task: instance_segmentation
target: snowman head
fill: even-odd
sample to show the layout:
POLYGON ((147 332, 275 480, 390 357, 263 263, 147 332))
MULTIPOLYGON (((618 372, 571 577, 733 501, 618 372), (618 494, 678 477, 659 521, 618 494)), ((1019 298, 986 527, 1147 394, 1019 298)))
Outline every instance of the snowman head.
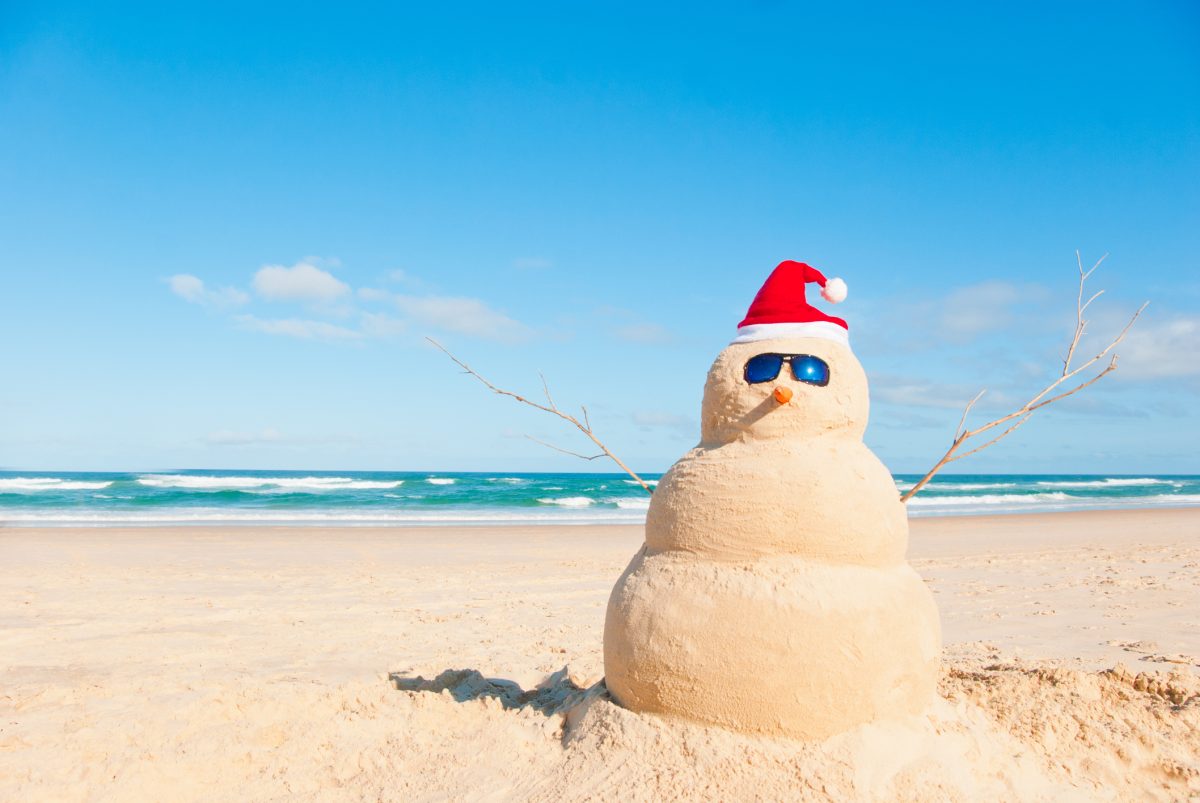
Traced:
POLYGON ((869 405, 865 373, 849 348, 847 323, 811 307, 805 299, 805 284, 819 283, 824 298, 834 304, 846 298, 846 285, 839 279, 827 279, 818 271, 804 263, 784 261, 773 271, 755 298, 732 344, 719 355, 708 375, 702 408, 702 443, 721 444, 738 440, 811 437, 837 433, 861 438, 866 427, 869 405))
POLYGON ((722 444, 740 440, 761 440, 781 438, 811 438, 834 433, 861 438, 866 428, 869 410, 868 385, 864 370, 847 345, 816 337, 783 337, 731 344, 718 355, 707 377, 702 406, 702 444, 722 444))

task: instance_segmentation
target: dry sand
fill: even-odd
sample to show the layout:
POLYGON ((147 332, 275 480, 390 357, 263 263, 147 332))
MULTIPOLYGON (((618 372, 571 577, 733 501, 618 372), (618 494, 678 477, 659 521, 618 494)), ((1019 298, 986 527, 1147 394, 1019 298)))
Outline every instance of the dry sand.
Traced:
POLYGON ((934 591, 943 618, 946 652, 938 702, 928 714, 862 728, 818 744, 750 737, 622 710, 605 699, 600 680, 603 615, 610 588, 641 541, 640 527, 580 527, 400 529, 0 529, 0 800, 662 800, 667 799, 1188 800, 1200 791, 1200 510, 1166 510, 914 520, 910 559, 934 591))

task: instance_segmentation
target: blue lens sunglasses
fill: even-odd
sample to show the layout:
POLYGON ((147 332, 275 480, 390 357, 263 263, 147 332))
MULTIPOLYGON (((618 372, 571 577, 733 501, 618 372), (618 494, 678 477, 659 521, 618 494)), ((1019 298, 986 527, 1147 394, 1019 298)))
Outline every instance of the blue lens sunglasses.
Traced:
POLYGON ((817 386, 827 386, 831 375, 828 364, 814 355, 794 354, 763 353, 750 358, 745 365, 744 378, 747 383, 752 384, 774 381, 779 375, 785 362, 790 364, 793 376, 798 381, 817 386))

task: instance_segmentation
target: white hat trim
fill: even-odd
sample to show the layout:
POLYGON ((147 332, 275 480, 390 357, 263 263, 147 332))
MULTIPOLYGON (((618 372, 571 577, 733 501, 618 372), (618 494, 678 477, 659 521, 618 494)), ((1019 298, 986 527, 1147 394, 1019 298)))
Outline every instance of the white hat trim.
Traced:
POLYGON ((733 340, 732 344, 745 343, 777 338, 802 338, 806 337, 826 339, 849 346, 848 331, 842 326, 826 321, 771 323, 746 325, 738 328, 737 335, 733 340))

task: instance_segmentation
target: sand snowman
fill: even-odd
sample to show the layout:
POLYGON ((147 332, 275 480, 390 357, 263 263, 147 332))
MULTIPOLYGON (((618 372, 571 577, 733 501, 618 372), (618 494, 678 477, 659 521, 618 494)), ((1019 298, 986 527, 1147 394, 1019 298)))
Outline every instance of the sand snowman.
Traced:
POLYGON ((733 342, 718 355, 708 375, 702 405, 701 442, 669 469, 653 493, 646 523, 646 542, 614 587, 607 610, 604 655, 607 688, 620 704, 635 711, 669 714, 741 731, 821 739, 864 723, 920 712, 934 700, 941 631, 932 595, 905 559, 908 531, 906 513, 890 473, 863 442, 869 407, 866 374, 850 349, 846 322, 813 309, 804 298, 805 283, 817 282, 827 302, 845 298, 846 285, 800 262, 781 262, 758 293, 733 342))

